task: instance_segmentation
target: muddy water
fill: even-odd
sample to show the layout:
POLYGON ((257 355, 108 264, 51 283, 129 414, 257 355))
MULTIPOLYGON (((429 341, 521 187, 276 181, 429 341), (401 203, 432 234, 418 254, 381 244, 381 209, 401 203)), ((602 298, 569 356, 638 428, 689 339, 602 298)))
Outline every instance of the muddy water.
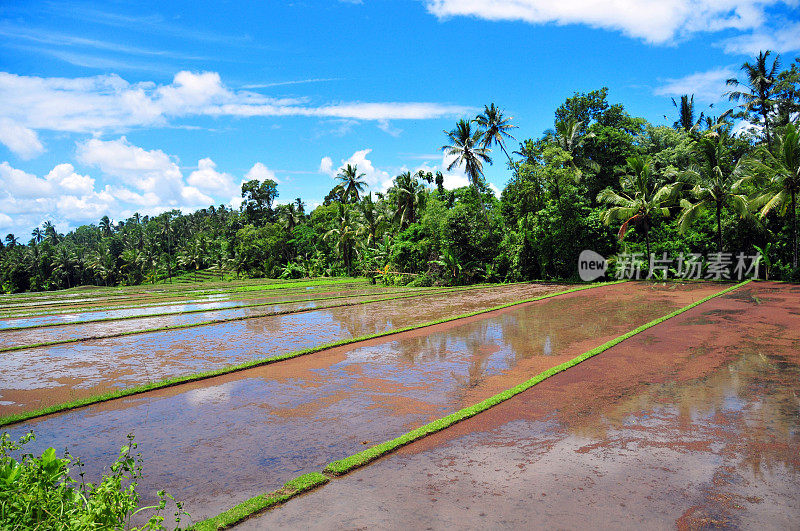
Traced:
POLYGON ((250 317, 277 312, 329 306, 338 304, 393 297, 416 293, 436 293, 436 289, 401 291, 389 290, 357 290, 342 292, 299 293, 270 298, 218 301, 208 304, 188 304, 108 311, 30 318, 11 321, 12 326, 26 326, 26 328, 3 331, 0 319, 0 345, 5 346, 29 345, 34 343, 89 338, 167 326, 176 326, 197 323, 210 320, 250 317), (140 315, 141 318, 99 322, 68 322, 140 315), (55 323, 64 322, 63 326, 51 326, 44 328, 32 328, 33 323, 55 323), (148 317, 147 313, 159 315, 148 317), (321 299, 316 301, 308 299, 321 299), (209 311, 196 311, 205 309, 209 311))
MULTIPOLYGON (((388 288, 380 286, 365 286, 363 284, 340 286, 314 286, 229 293, 207 294, 195 295, 189 292, 175 295, 131 299, 121 298, 88 301, 81 303, 67 300, 63 300, 46 307, 10 310, 5 312, 0 312, 0 326, 29 326, 50 322, 66 322, 91 318, 101 318, 164 312, 164 306, 185 306, 189 309, 208 307, 212 309, 217 308, 233 307, 265 300, 288 300, 301 298, 322 297, 350 293, 366 293, 403 290, 403 288, 388 288)), ((404 288, 411 291, 419 290, 419 288, 404 288)))
POLYGON ((127 432, 135 433, 146 462, 145 493, 162 486, 186 502, 194 518, 207 517, 260 492, 271 490, 298 474, 321 469, 324 464, 401 433, 524 380, 540 370, 716 290, 719 286, 694 285, 659 289, 639 284, 610 286, 572 294, 378 340, 360 343, 221 377, 127 398, 13 426, 15 435, 33 428, 38 434, 37 445, 69 446, 72 453, 91 463, 102 462, 113 454, 127 432))
POLYGON ((33 409, 115 389, 245 362, 253 359, 273 356, 338 340, 407 326, 435 319, 453 316, 507 302, 563 290, 563 285, 522 284, 487 288, 422 297, 313 311, 306 313, 265 317, 186 329, 165 331, 21 350, 4 353, 3 371, 0 375, 0 415, 33 409))
POLYGON ((377 528, 524 527, 533 522, 544 528, 711 528, 792 529, 800 520, 800 290, 797 286, 759 284, 707 303, 631 339, 486 412, 411 445, 382 460, 241 526, 245 528, 377 528))

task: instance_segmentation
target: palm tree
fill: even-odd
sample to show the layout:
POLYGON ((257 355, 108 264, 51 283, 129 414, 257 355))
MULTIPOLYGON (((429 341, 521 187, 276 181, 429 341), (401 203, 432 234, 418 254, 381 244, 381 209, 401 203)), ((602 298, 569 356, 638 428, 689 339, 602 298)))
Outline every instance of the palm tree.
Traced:
POLYGON ((723 248, 721 218, 723 207, 730 205, 742 218, 749 214, 747 196, 736 193, 736 184, 741 178, 745 165, 740 158, 730 173, 726 171, 727 155, 721 142, 715 141, 710 137, 703 137, 698 144, 698 158, 702 160, 701 165, 689 169, 684 175, 689 181, 696 183, 690 192, 696 201, 692 203, 685 199, 680 200, 680 204, 683 210, 679 222, 680 231, 684 232, 702 210, 714 209, 716 215, 718 252, 722 252, 723 248))
POLYGON ((13 247, 17 245, 19 245, 19 239, 12 233, 6 235, 5 241, 7 246, 9 247, 13 247))
POLYGON ((351 275, 352 262, 355 252, 355 243, 360 232, 357 223, 353 218, 351 208, 341 203, 337 203, 337 213, 334 227, 325 233, 324 239, 335 239, 338 252, 340 253, 348 275, 351 275))
POLYGON ((726 81, 727 86, 738 87, 743 86, 746 90, 732 90, 726 93, 730 101, 738 102, 743 101, 739 106, 742 110, 742 114, 746 115, 752 113, 758 115, 763 122, 764 131, 768 149, 772 149, 769 116, 776 104, 774 97, 776 93, 776 76, 780 66, 780 56, 776 55, 770 68, 767 63, 772 51, 768 50, 764 52, 760 52, 754 65, 749 62, 742 63, 741 70, 745 75, 745 79, 741 82, 735 78, 731 78, 726 81))
POLYGON ((56 229, 53 223, 48 220, 43 223, 44 237, 53 244, 58 243, 59 237, 56 229))
POLYGON ((397 210, 395 214, 395 219, 399 221, 400 227, 404 228, 411 224, 416 222, 417 213, 424 199, 423 193, 424 187, 408 172, 404 172, 395 178, 392 190, 396 196, 397 202, 397 210))
POLYGON ((451 143, 442 147, 449 155, 455 157, 446 169, 451 172, 454 167, 463 167, 469 181, 477 189, 477 185, 483 177, 483 162, 492 163, 489 154, 490 150, 482 144, 483 133, 478 129, 472 130, 470 121, 462 119, 457 122, 455 129, 451 131, 444 131, 451 143))
POLYGON ((342 188, 342 197, 345 202, 357 202, 360 198, 360 194, 366 186, 366 184, 363 179, 366 175, 363 173, 359 174, 357 171, 357 165, 348 164, 336 177, 342 182, 338 185, 342 188))
POLYGON ((791 218, 793 253, 793 268, 798 269, 798 245, 796 203, 797 195, 800 190, 800 133, 794 124, 789 123, 786 128, 784 134, 778 138, 778 144, 774 154, 769 150, 761 150, 762 160, 754 158, 749 161, 750 174, 741 180, 741 182, 755 180, 761 188, 752 201, 753 206, 760 208, 760 214, 762 218, 774 209, 779 208, 780 215, 785 215, 788 208, 791 218))
POLYGON ((99 227, 101 231, 104 236, 110 236, 113 230, 113 224, 111 220, 110 220, 108 216, 103 216, 99 223, 99 227))
MULTIPOLYGON (((581 171, 574 162, 575 154, 576 150, 584 146, 585 141, 596 136, 594 133, 589 133, 583 134, 584 122, 572 118, 555 121, 555 131, 549 131, 547 135, 549 139, 559 146, 562 150, 570 155, 570 160, 569 164, 573 170, 577 171, 576 180, 580 180, 581 176, 581 171)), ((593 161, 588 161, 590 167, 596 170, 600 167, 593 161)))
POLYGON ((31 240, 33 244, 37 244, 42 242, 44 238, 44 232, 41 228, 37 227, 33 229, 32 234, 32 240, 31 240))
POLYGON ((694 95, 689 96, 684 94, 680 99, 680 106, 673 97, 672 99, 672 103, 679 111, 678 120, 674 124, 675 128, 683 128, 687 133, 695 130, 702 121, 705 115, 702 112, 697 120, 694 119, 694 103, 693 101, 694 95))
POLYGON ((508 132, 508 130, 518 127, 510 123, 513 118, 504 116, 501 110, 496 107, 493 102, 489 106, 485 106, 483 113, 479 114, 474 120, 483 130, 483 135, 481 143, 484 148, 489 148, 494 144, 499 145, 502 150, 506 155, 511 166, 514 167, 514 164, 504 145, 505 138, 516 139, 508 132))
POLYGON ((298 213, 301 217, 305 215, 305 204, 300 197, 297 197, 294 202, 295 208, 298 213))
POLYGON ((649 231, 657 214, 668 216, 669 212, 667 205, 671 203, 681 183, 673 183, 668 185, 660 186, 653 178, 650 159, 639 156, 635 156, 626 158, 628 167, 632 171, 632 175, 626 175, 621 179, 622 192, 618 193, 609 188, 602 191, 598 194, 597 201, 611 205, 602 215, 601 219, 607 225, 614 221, 623 221, 618 234, 620 240, 624 238, 628 225, 632 223, 644 230, 645 236, 647 256, 650 257, 649 231))
POLYGON ((361 202, 358 205, 359 211, 365 223, 365 227, 368 234, 367 244, 370 245, 375 243, 377 236, 377 232, 381 224, 385 221, 385 217, 381 211, 372 199, 372 195, 370 192, 368 195, 363 197, 361 202))

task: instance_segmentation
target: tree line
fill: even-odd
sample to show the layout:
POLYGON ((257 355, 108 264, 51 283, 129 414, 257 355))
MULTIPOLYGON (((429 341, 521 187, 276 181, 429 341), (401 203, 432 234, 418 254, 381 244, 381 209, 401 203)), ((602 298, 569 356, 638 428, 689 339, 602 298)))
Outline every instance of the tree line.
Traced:
POLYGON ((4 292, 59 289, 89 284, 114 285, 166 281, 186 272, 210 271, 221 276, 297 278, 307 276, 362 275, 389 282, 423 285, 485 281, 575 278, 579 251, 590 248, 610 258, 621 253, 657 254, 762 253, 773 278, 798 281, 797 195, 800 190, 800 57, 784 69, 778 56, 767 51, 741 66, 740 75, 729 80, 726 96, 736 107, 715 117, 712 106, 698 114, 692 94, 673 101, 676 117, 673 126, 660 126, 630 115, 621 103, 608 103, 607 88, 571 96, 555 110, 553 126, 539 137, 517 140, 513 120, 492 102, 476 118, 459 120, 444 136, 443 150, 452 158, 447 170, 463 169, 469 186, 447 191, 442 172, 403 172, 385 193, 368 193, 363 175, 354 164, 342 168, 324 203, 308 213, 301 197, 288 204, 276 204, 279 189, 273 180, 244 182, 241 207, 215 206, 185 214, 175 210, 154 216, 138 215, 115 222, 106 217, 61 235, 50 221, 34 229, 27 243, 10 233, 0 245, 0 282, 4 292), (483 178, 486 164, 505 164, 510 179, 498 198, 483 178))

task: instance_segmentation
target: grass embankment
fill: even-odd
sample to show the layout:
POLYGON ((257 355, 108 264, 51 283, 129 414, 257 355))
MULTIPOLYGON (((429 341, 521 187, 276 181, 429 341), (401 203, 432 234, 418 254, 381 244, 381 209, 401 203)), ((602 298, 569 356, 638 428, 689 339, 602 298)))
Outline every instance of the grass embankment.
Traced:
MULTIPOLYGON (((401 447, 444 429, 466 419, 470 418, 531 388, 543 381, 609 349, 627 339, 715 298, 730 292, 751 281, 747 280, 699 300, 647 323, 615 338, 568 361, 553 367, 516 386, 501 392, 478 403, 431 422, 396 438, 374 446, 348 457, 330 463, 323 469, 323 476, 332 478, 346 474, 396 450, 401 447)), ((202 531, 222 529, 231 526, 257 513, 268 509, 286 501, 286 499, 267 505, 262 505, 248 513, 248 508, 254 506, 253 500, 270 495, 263 495, 246 501, 219 515, 197 523, 191 528, 202 531)))
POLYGON ((616 281, 583 285, 567 290, 512 302, 447 318, 427 322, 420 324, 328 343, 268 358, 258 359, 220 369, 171 378, 134 387, 112 391, 42 408, 32 411, 0 417, 0 427, 55 413, 57 413, 111 400, 186 383, 193 382, 244 370, 318 352, 340 346, 393 335, 470 317, 518 305, 541 300, 569 293, 620 283, 626 281, 616 281))
MULTIPOLYGON (((465 291, 487 287, 486 283, 463 287, 445 288, 434 291, 416 292, 403 295, 336 304, 307 308, 290 309, 258 314, 205 320, 192 323, 186 323, 103 334, 40 342, 30 344, 0 347, 0 353, 67 344, 93 340, 116 338, 148 333, 177 330, 268 317, 305 313, 318 310, 346 307, 418 297, 437 295, 445 293, 465 291)), ((57 326, 69 326, 82 323, 74 323, 44 324, 30 327, 0 329, 0 333, 8 331, 32 330, 57 326)), ((93 322, 99 322, 154 317, 159 317, 159 315, 148 315, 119 318, 104 318, 93 322)), ((241 308, 242 307, 219 310, 203 310, 199 312, 223 311, 241 308)), ((329 298, 317 300, 331 300, 343 297, 333 296, 329 298)), ((287 304, 287 302, 264 304, 287 304)), ((502 284, 503 287, 515 284, 502 284)), ((194 310, 186 313, 199 313, 194 310)))
MULTIPOLYGON (((186 300, 193 297, 220 295, 235 293, 246 293, 260 291, 266 291, 286 289, 305 289, 311 287, 358 285, 367 284, 366 279, 353 279, 347 278, 338 280, 310 281, 299 281, 276 284, 275 283, 213 290, 175 290, 186 296, 176 296, 170 293, 156 292, 148 294, 138 294, 134 296, 120 295, 93 299, 88 303, 117 302, 133 302, 137 301, 154 302, 166 302, 186 300)), ((26 305, 10 305, 0 306, 0 311, 3 317, 12 317, 16 314, 34 311, 38 308, 71 305, 68 311, 75 312, 76 301, 49 299, 26 305)), ((27 315, 29 316, 44 315, 42 314, 27 315)))

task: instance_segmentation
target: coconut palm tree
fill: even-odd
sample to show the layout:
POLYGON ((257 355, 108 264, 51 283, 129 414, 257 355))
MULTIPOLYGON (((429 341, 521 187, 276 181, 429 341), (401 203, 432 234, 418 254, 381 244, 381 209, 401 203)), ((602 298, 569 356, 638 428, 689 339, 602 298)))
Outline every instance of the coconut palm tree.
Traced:
POLYGON ((796 205, 797 195, 800 190, 800 132, 795 125, 790 123, 786 127, 784 134, 778 137, 778 142, 774 154, 769 150, 761 150, 760 159, 754 157, 748 161, 749 173, 741 182, 754 181, 759 190, 751 202, 753 206, 760 209, 760 217, 765 217, 771 210, 778 209, 781 215, 785 215, 788 209, 791 219, 793 254, 793 268, 798 269, 798 243, 796 205))
POLYGON ((352 263, 355 252, 355 244, 360 234, 360 229, 352 214, 352 211, 350 207, 341 203, 337 203, 337 210, 334 227, 325 233, 324 238, 328 240, 334 239, 348 275, 350 275, 352 270, 352 263))
POLYGON ((452 131, 444 131, 451 143, 442 147, 446 154, 454 157, 453 161, 448 165, 447 170, 451 172, 454 167, 463 167, 469 181, 477 191, 477 185, 483 178, 483 162, 492 163, 489 154, 491 150, 482 144, 483 133, 478 129, 472 129, 470 121, 460 119, 452 131))
POLYGON ((733 87, 744 87, 744 90, 732 90, 726 93, 730 101, 736 102, 743 101, 739 106, 742 110, 742 114, 747 115, 752 113, 758 115, 763 123, 764 130, 767 147, 771 150, 772 146, 769 116, 776 104, 775 98, 776 92, 776 78, 780 65, 780 55, 776 55, 770 67, 768 64, 769 56, 773 53, 769 50, 759 53, 755 63, 746 62, 742 64, 741 69, 745 78, 741 81, 735 78, 726 79, 726 85, 733 87))
POLYGON ((639 156, 634 156, 626 158, 628 167, 632 174, 625 175, 621 181, 622 191, 618 193, 609 188, 600 192, 597 198, 599 202, 611 205, 602 215, 601 219, 607 225, 614 221, 623 221, 618 233, 620 240, 624 238, 628 227, 632 223, 644 230, 647 254, 649 258, 650 252, 649 231, 657 214, 668 216, 669 212, 667 206, 673 202, 675 195, 681 184, 680 182, 660 186, 653 177, 650 159, 639 156))
POLYGON ((363 179, 366 175, 363 173, 359 174, 357 170, 357 165, 348 164, 336 177, 342 182, 338 183, 342 190, 342 197, 345 202, 357 202, 360 198, 360 194, 366 186, 366 184, 363 179))
POLYGON ((728 155, 725 151, 723 143, 706 136, 699 141, 696 155, 701 163, 684 172, 683 176, 686 181, 694 183, 691 193, 696 202, 692 203, 684 198, 680 202, 682 212, 679 222, 679 231, 684 232, 701 211, 713 209, 716 215, 718 252, 722 252, 723 248, 721 217, 723 209, 727 206, 732 207, 734 211, 742 217, 749 215, 748 200, 745 195, 737 193, 736 185, 744 174, 745 164, 742 160, 738 160, 732 171, 726 171, 729 164, 728 155))
POLYGON ((397 205, 397 209, 395 214, 395 218, 399 223, 400 227, 404 228, 411 224, 416 222, 418 212, 423 202, 424 198, 423 194, 424 188, 409 172, 405 172, 395 177, 392 192, 396 195, 397 205))
POLYGON ((514 164, 504 145, 504 139, 516 140, 509 132, 509 130, 518 127, 510 123, 513 118, 504 116, 501 110, 496 107, 493 102, 489 106, 485 106, 483 113, 479 114, 474 121, 479 127, 483 129, 483 134, 481 142, 484 148, 489 148, 493 145, 499 145, 502 150, 506 155, 511 166, 514 167, 514 164))
POLYGON ((19 239, 12 233, 6 235, 5 240, 7 246, 9 247, 13 247, 19 245, 19 239))
POLYGON ((99 227, 101 231, 104 236, 110 236, 113 230, 113 223, 108 216, 103 216, 99 223, 99 227))
POLYGON ((366 243, 371 246, 376 242, 377 236, 377 232, 384 221, 385 223, 385 217, 381 210, 372 199, 372 192, 363 197, 361 201, 358 205, 359 212, 364 222, 368 237, 366 243))
POLYGON ((688 133, 694 131, 702 121, 704 117, 704 113, 701 113, 697 120, 694 119, 694 103, 693 101, 694 95, 689 96, 684 94, 680 99, 680 103, 679 105, 673 97, 672 100, 673 105, 679 110, 678 120, 674 122, 674 127, 683 129, 688 133))
POLYGON ((33 229, 32 234, 32 238, 31 242, 34 244, 37 244, 42 242, 44 238, 44 232, 41 228, 37 227, 33 229))
POLYGON ((44 238, 50 242, 50 243, 55 244, 59 242, 59 236, 55 227, 53 223, 48 220, 43 223, 44 238))

